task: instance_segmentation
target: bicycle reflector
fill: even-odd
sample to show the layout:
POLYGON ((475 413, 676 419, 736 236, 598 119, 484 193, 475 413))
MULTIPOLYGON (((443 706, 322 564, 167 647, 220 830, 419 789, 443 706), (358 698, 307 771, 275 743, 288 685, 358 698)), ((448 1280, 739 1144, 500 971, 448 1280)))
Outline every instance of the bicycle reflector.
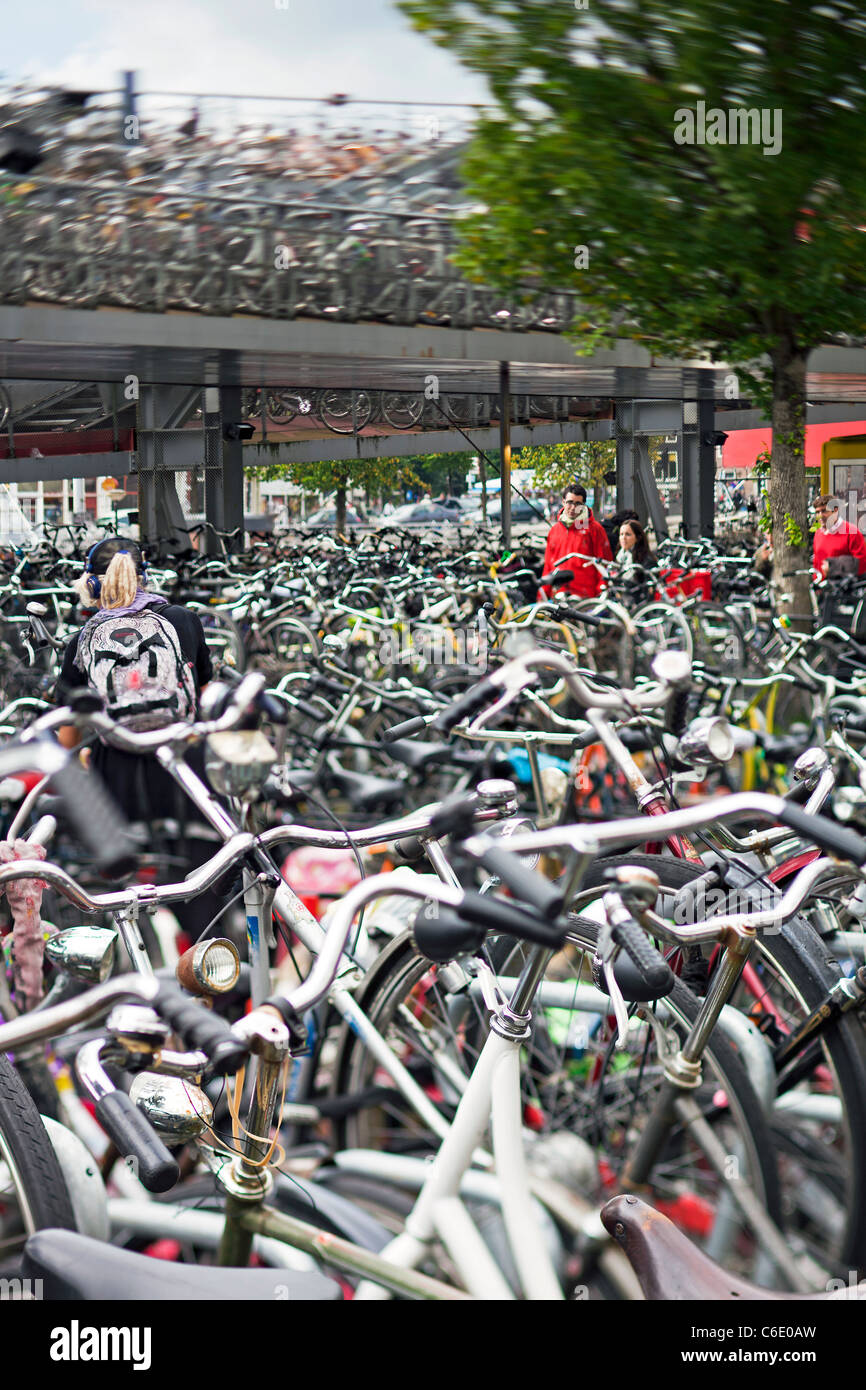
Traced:
POLYGON ((240 972, 240 962, 238 950, 230 940, 218 938, 201 942, 187 950, 180 958, 176 966, 176 976, 181 986, 189 992, 197 995, 225 993, 232 989, 237 982, 240 972))

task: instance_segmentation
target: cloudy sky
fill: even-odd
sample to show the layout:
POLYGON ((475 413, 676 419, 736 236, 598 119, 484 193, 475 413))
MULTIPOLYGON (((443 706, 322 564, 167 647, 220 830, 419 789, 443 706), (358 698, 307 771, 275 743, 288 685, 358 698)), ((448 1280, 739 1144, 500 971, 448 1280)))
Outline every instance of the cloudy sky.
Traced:
POLYGON ((30 0, 30 4, 8 5, 4 13, 4 42, 0 68, 6 81, 33 79, 81 87, 116 87, 121 70, 136 69, 141 89, 321 97, 337 91, 377 99, 483 102, 487 93, 481 80, 465 71, 452 57, 413 30, 391 0, 131 0, 30 0))

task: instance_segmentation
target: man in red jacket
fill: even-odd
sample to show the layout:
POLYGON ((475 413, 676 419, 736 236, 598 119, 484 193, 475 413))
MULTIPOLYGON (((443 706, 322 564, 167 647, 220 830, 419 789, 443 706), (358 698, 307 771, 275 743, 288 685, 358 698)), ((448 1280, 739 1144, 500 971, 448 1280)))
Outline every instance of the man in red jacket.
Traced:
MULTIPOLYGON (((542 573, 547 574, 560 566, 574 571, 574 579, 566 586, 556 588, 557 593, 566 591, 582 597, 597 597, 602 587, 602 578, 596 566, 577 559, 564 560, 566 556, 577 554, 588 558, 611 561, 613 557, 606 533, 586 505, 586 490, 576 483, 565 490, 562 509, 548 536, 542 573)), ((547 589, 539 589, 539 597, 543 599, 551 596, 547 589)))
POLYGON ((815 570, 823 577, 827 577, 830 559, 840 556, 853 556, 859 561, 859 575, 866 573, 866 540, 858 527, 841 519, 839 500, 831 496, 823 495, 816 500, 815 507, 818 523, 813 542, 813 561, 815 570))

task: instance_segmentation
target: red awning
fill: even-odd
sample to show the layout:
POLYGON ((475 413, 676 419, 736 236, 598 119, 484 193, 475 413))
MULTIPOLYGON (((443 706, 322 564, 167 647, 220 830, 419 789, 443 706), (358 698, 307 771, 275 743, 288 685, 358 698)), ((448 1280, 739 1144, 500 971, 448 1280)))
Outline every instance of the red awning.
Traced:
MULTIPOLYGON (((112 428, 71 431, 16 432, 14 436, 14 455, 20 459, 31 457, 33 449, 43 456, 101 453, 111 454, 114 449, 114 436, 112 428)), ((128 429, 118 431, 117 443, 120 450, 129 451, 134 448, 134 432, 128 429)), ((10 454, 8 433, 0 431, 0 458, 8 458, 10 454)), ((107 465, 105 473, 111 473, 111 468, 107 465)))
MULTIPOLYGON (((771 448, 773 431, 768 428, 732 431, 723 446, 722 469, 734 469, 751 472, 760 453, 771 448)), ((806 425, 805 467, 820 468, 822 445, 829 439, 842 436, 866 434, 866 420, 860 421, 806 425)))

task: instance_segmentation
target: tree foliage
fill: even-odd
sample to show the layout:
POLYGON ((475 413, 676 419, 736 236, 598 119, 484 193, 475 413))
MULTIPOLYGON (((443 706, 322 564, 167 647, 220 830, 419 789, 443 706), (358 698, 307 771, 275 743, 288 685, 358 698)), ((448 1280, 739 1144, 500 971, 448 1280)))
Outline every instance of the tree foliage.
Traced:
POLYGON ((334 494, 336 502, 335 530, 340 534, 345 530, 346 496, 349 489, 364 489, 368 495, 388 494, 418 480, 409 459, 392 458, 388 459, 355 459, 313 462, 267 463, 255 466, 251 471, 265 481, 286 480, 311 495, 334 494))
POLYGON ((415 25, 487 78, 496 106, 480 120, 463 169, 476 212, 464 221, 460 263, 471 277, 527 294, 538 284, 575 288, 582 306, 572 329, 582 353, 618 336, 639 337, 654 354, 693 356, 731 363, 742 373, 740 395, 750 395, 766 408, 774 428, 770 496, 778 547, 806 531, 803 455, 806 355, 814 346, 866 331, 866 19, 860 0, 770 0, 758 6, 751 0, 595 0, 583 9, 570 0, 400 0, 415 25), (768 138, 778 123, 782 146, 771 154, 772 139, 736 144, 713 142, 678 143, 685 111, 698 112, 701 101, 707 111, 754 111, 765 118, 768 138))
POLYGON ((514 467, 520 469, 533 468, 535 486, 544 490, 561 491, 571 482, 577 481, 597 490, 605 485, 605 475, 616 468, 616 446, 614 440, 609 441, 571 442, 524 447, 514 459, 514 467))

